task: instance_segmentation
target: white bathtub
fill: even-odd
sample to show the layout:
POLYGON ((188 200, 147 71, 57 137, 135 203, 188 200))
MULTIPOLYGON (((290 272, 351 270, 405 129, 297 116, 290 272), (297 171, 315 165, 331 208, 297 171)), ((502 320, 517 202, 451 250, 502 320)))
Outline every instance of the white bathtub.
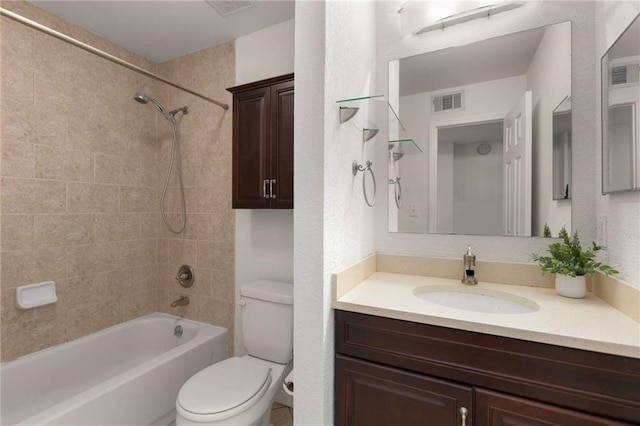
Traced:
POLYGON ((227 329, 191 321, 164 314, 154 313, 98 332, 3 364, 0 368, 1 394, 0 425, 41 425, 167 425, 175 419, 175 402, 181 385, 196 372, 226 357, 227 329), (183 328, 183 337, 177 337, 173 331, 178 324, 183 328))

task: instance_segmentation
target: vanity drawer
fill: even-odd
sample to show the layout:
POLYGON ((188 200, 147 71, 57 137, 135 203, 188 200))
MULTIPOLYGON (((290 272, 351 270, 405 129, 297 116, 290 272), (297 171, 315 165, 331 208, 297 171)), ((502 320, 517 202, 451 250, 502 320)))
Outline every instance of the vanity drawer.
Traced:
POLYGON ((598 415, 640 424, 640 360, 496 336, 343 311, 336 311, 336 353, 342 354, 435 377, 485 388, 598 415))

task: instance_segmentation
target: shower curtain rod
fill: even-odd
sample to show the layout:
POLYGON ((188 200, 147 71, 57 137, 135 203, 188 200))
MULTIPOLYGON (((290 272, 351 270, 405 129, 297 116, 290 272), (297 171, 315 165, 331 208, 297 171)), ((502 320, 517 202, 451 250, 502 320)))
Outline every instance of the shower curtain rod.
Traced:
POLYGON ((7 17, 58 39, 101 57, 131 70, 164 83, 173 87, 191 94, 195 96, 219 106, 225 110, 229 110, 229 104, 222 103, 177 84, 124 60, 66 35, 13 12, 0 7, 0 15, 7 17))

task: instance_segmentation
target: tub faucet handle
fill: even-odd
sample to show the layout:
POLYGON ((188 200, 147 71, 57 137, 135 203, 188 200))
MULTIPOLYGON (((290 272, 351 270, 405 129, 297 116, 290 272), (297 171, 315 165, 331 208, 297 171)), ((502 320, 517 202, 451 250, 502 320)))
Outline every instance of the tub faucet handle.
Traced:
POLYGON ((179 282, 182 287, 188 288, 192 286, 195 279, 195 275, 193 269, 188 265, 184 265, 180 267, 175 279, 179 282))

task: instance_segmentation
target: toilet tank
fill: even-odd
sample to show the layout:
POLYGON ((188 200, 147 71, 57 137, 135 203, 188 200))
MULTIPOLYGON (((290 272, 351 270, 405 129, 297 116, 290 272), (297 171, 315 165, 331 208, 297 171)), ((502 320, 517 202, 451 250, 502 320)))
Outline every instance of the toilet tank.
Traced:
POLYGON ((256 281, 245 285, 241 289, 241 311, 243 340, 249 355, 270 361, 283 364, 287 363, 292 359, 293 353, 293 284, 271 281, 256 281))

